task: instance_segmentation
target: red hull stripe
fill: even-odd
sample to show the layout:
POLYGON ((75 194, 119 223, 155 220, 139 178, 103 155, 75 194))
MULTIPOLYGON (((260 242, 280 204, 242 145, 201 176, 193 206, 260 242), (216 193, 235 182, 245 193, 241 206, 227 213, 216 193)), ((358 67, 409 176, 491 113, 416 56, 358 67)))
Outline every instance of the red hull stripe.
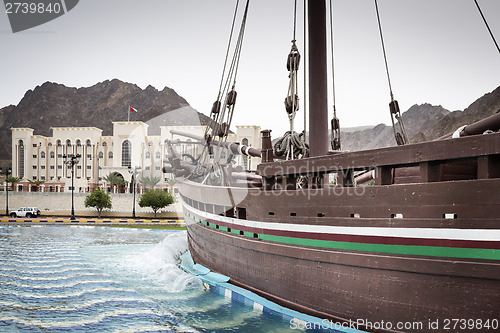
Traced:
POLYGON ((257 228, 253 228, 245 226, 232 224, 221 221, 209 219, 204 220, 228 228, 236 228, 243 231, 262 234, 286 237, 323 240, 328 241, 353 242, 359 243, 374 244, 410 245, 448 247, 467 248, 500 249, 500 242, 486 241, 460 240, 438 239, 409 238, 405 237, 390 237, 376 236, 354 235, 323 233, 314 233, 283 230, 278 230, 257 228))

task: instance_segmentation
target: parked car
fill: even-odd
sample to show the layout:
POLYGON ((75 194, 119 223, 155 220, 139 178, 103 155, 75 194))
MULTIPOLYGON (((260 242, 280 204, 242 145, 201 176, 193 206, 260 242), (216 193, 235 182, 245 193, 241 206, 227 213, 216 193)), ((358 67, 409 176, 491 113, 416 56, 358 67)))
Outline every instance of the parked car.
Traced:
POLYGON ((41 213, 39 209, 34 207, 24 207, 22 208, 18 208, 20 209, 11 212, 10 215, 12 217, 28 217, 26 218, 36 217, 41 215, 41 213))

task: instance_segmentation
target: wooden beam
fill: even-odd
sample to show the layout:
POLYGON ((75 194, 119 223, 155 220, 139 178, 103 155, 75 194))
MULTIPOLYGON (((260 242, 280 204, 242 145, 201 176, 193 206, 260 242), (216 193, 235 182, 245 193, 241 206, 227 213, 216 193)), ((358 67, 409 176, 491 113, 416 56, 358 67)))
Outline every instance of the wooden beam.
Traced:
POLYGON ((441 168, 439 163, 425 162, 421 163, 420 164, 420 174, 421 182, 436 182, 440 180, 440 174, 441 168))
POLYGON ((423 162, 458 160, 491 155, 500 155, 500 133, 481 135, 452 139, 385 148, 320 156, 307 159, 286 161, 260 164, 258 168, 258 173, 263 176, 271 176, 293 174, 329 173, 350 168, 356 170, 361 170, 379 166, 390 166, 394 168, 416 166, 423 162))

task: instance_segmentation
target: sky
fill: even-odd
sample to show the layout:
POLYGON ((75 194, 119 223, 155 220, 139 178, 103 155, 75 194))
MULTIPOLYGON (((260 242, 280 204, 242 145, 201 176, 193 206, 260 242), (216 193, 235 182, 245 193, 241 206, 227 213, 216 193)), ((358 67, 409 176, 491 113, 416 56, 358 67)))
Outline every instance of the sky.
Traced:
MULTIPOLYGON (((17 105, 28 90, 49 81, 72 87, 87 87, 106 80, 116 79, 135 84, 144 89, 149 85, 161 90, 166 86, 173 89, 199 111, 208 115, 217 96, 236 0, 81 0, 76 7, 59 18, 28 30, 13 34, 5 11, 0 12, 0 108, 12 104, 17 105)), ((415 104, 428 103, 440 105, 449 110, 463 110, 478 98, 500 86, 500 56, 485 26, 473 0, 378 0, 393 93, 403 111, 415 104)), ((284 134, 289 125, 283 102, 288 88, 287 56, 290 51, 293 32, 293 0, 251 0, 236 85, 238 94, 233 125, 256 125, 273 130, 273 137, 284 134)), ((341 126, 346 127, 390 123, 389 107, 390 97, 373 0, 333 0, 333 15, 336 107, 341 126)), ((500 43, 500 0, 478 0, 493 33, 500 43)), ((297 0, 297 43, 300 52, 304 54, 303 21, 303 0, 297 0)), ((303 129, 303 105, 294 120, 298 131, 303 129)), ((304 76, 302 70, 299 75, 301 101, 304 76)), ((329 110, 332 111, 332 88, 330 83, 329 110)), ((142 105, 134 105, 140 112, 142 105)), ((240 0, 241 8, 246 1, 240 0)))

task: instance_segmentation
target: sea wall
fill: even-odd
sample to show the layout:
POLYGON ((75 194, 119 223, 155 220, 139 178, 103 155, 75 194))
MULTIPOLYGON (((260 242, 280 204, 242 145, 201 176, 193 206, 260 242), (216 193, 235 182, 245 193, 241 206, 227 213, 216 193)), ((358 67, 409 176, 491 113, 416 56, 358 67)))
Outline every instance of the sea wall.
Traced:
MULTIPOLYGON (((42 216, 69 216, 71 211, 72 201, 71 193, 43 192, 8 192, 8 205, 9 211, 15 210, 21 207, 36 207, 41 210, 42 216)), ((101 217, 131 217, 133 209, 133 194, 110 194, 112 201, 112 209, 107 209, 102 212, 101 217)), ((98 215, 96 209, 91 207, 87 208, 84 205, 85 197, 89 194, 83 193, 74 193, 74 207, 76 216, 89 217, 94 217, 98 215)), ((179 201, 163 209, 157 215, 158 218, 167 218, 175 219, 183 217, 179 201)), ((138 218, 152 218, 154 215, 152 209, 147 207, 143 208, 139 207, 138 202, 140 195, 136 195, 135 211, 138 218)), ((0 214, 5 214, 6 200, 6 191, 0 191, 0 214)))

